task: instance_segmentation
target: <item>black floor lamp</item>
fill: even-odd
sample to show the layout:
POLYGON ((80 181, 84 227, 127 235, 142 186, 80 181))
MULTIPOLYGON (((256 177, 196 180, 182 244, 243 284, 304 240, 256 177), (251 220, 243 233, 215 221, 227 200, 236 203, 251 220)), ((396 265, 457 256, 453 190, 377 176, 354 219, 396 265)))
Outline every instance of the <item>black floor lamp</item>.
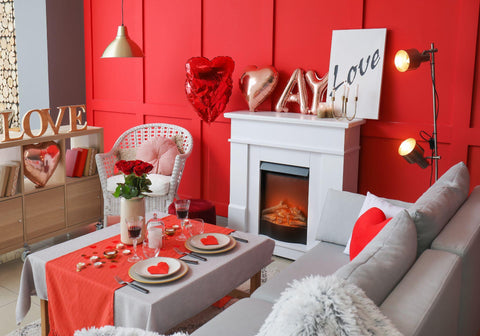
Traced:
POLYGON ((434 43, 431 43, 431 48, 428 50, 424 50, 421 54, 417 49, 399 50, 395 56, 395 65, 398 71, 403 72, 416 69, 424 62, 430 61, 433 101, 433 133, 430 135, 423 131, 420 132, 420 136, 429 143, 432 152, 431 156, 424 157, 424 152, 422 147, 412 138, 405 140, 400 146, 398 152, 402 156, 410 163, 417 163, 420 167, 425 168, 429 165, 426 159, 430 159, 433 168, 435 181, 438 179, 438 160, 442 157, 438 156, 437 139, 438 97, 436 89, 435 74, 435 54, 438 50, 434 47, 434 43))

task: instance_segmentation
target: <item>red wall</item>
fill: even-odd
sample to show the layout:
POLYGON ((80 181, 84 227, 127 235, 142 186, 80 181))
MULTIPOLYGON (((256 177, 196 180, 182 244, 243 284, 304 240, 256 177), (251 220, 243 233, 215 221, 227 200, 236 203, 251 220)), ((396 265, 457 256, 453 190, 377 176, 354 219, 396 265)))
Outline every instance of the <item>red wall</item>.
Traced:
POLYGON ((432 0, 417 1, 351 0, 324 1, 316 0, 193 0, 171 1, 147 0, 125 0, 125 23, 131 38, 141 46, 145 54, 144 59, 100 59, 101 53, 113 38, 120 23, 120 0, 85 0, 85 32, 88 123, 105 128, 105 150, 110 149, 116 138, 125 130, 139 124, 151 122, 165 122, 177 124, 189 129, 194 137, 194 151, 188 162, 180 190, 180 196, 210 199, 217 205, 217 214, 226 216, 229 197, 229 120, 221 116, 210 125, 201 121, 184 96, 185 61, 192 56, 212 57, 229 54, 235 61, 234 90, 226 111, 246 110, 247 106, 238 88, 238 79, 247 65, 274 65, 280 73, 281 79, 272 99, 262 105, 262 110, 271 110, 295 68, 314 69, 321 77, 328 69, 332 29, 388 28, 379 121, 367 121, 362 128, 359 189, 362 194, 369 191, 382 196, 413 201, 429 186, 430 170, 407 164, 397 153, 398 146, 403 138, 418 137, 419 130, 432 131, 432 96, 428 65, 423 65, 416 71, 401 74, 394 69, 393 58, 396 50, 403 48, 428 49, 433 41, 439 50, 436 56, 437 89, 440 97, 440 112, 438 123, 440 174, 459 161, 466 162, 471 172, 472 186, 480 183, 480 107, 478 79, 479 2, 475 0, 442 1, 432 0))

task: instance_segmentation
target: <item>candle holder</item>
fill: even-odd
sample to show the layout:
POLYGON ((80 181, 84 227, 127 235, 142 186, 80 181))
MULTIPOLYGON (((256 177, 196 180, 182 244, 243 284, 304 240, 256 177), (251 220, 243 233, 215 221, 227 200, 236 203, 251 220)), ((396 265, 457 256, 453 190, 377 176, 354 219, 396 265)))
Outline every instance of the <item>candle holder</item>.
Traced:
POLYGON ((356 90, 354 100, 354 113, 350 116, 348 116, 347 109, 348 111, 349 91, 349 86, 344 82, 345 87, 344 88, 344 92, 342 96, 342 100, 341 111, 339 115, 335 110, 335 90, 332 90, 332 106, 333 116, 338 120, 347 119, 345 120, 352 121, 356 117, 358 101, 358 89, 359 85, 357 83, 356 90))

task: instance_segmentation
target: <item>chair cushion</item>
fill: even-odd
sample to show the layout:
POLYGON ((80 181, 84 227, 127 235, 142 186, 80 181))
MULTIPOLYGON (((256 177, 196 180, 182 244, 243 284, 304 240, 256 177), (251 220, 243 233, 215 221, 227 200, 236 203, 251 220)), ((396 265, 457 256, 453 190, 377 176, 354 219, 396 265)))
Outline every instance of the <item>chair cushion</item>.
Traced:
POLYGON ((373 300, 375 304, 380 305, 409 269, 416 259, 417 238, 415 226, 407 211, 403 210, 397 214, 363 250, 349 263, 336 271, 335 275, 353 283, 363 289, 369 298, 373 300))
MULTIPOLYGON (((148 178, 151 180, 152 184, 149 189, 152 190, 152 193, 146 193, 147 195, 154 196, 161 196, 165 195, 169 192, 171 176, 167 176, 158 174, 148 174, 148 178)), ((123 174, 118 174, 120 175, 115 175, 107 179, 107 191, 113 193, 117 187, 117 183, 124 183, 125 180, 123 174)))
POLYGON ((418 242, 417 257, 425 250, 430 247, 431 243, 456 212, 458 208, 462 205, 469 193, 469 173, 467 168, 463 162, 461 162, 452 167, 431 186, 415 203, 409 210, 410 215, 416 225, 418 242))
POLYGON ((162 137, 155 137, 146 141, 139 146, 136 152, 136 159, 148 162, 154 166, 152 173, 164 175, 171 175, 172 173, 176 156, 180 154, 177 147, 176 143, 170 139, 162 137))

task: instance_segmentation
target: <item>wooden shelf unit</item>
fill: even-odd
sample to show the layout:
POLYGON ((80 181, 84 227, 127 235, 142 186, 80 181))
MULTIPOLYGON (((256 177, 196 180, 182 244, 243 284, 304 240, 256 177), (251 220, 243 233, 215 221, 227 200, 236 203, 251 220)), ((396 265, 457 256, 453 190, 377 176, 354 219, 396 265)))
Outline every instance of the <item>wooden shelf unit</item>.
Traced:
MULTIPOLYGON (((26 136, 22 139, 0 143, 0 164, 10 161, 18 161, 22 163, 17 185, 16 194, 12 196, 0 198, 0 247, 0 254, 15 250, 29 244, 72 231, 72 230, 92 223, 103 217, 103 199, 98 174, 82 177, 66 177, 65 168, 65 155, 66 149, 80 147, 96 147, 99 153, 103 152, 103 128, 88 126, 86 130, 68 133, 68 126, 61 126, 58 135, 49 130, 41 137, 30 138, 26 136), (42 143, 48 141, 54 141, 59 145, 61 153, 60 161, 55 172, 44 187, 38 188, 24 175, 23 157, 23 147, 30 144, 42 143)), ((12 137, 18 136, 12 132, 12 137)))

